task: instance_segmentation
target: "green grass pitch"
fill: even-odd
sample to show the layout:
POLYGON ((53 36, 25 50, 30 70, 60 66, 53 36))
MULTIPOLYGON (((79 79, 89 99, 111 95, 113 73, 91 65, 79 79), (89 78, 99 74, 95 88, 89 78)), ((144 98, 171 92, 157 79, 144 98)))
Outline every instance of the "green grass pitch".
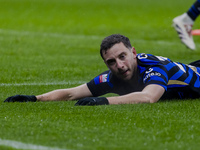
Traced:
MULTIPOLYGON (((199 149, 200 145, 200 111, 200 100, 171 101, 161 102, 152 104, 118 105, 87 107, 74 107, 75 101, 67 102, 47 102, 25 103, 2 103, 9 96, 17 94, 38 95, 56 89, 73 87, 89 81, 98 74, 107 69, 100 57, 99 52, 99 45, 104 37, 114 33, 118 33, 123 34, 129 37, 133 45, 138 53, 150 53, 171 58, 172 60, 187 63, 200 59, 200 37, 196 36, 194 38, 197 49, 196 51, 192 51, 183 46, 172 26, 172 19, 188 10, 195 0, 191 1, 185 0, 125 0, 121 1, 117 0, 18 0, 0 0, 0 87, 1 91, 0 98, 0 149, 10 150, 21 149, 27 149, 23 145, 19 148, 13 147, 11 143, 18 142, 25 144, 32 144, 36 146, 42 146, 52 149, 81 150, 165 150, 190 150, 199 149), (10 144, 3 144, 4 140, 9 140, 10 144)), ((193 28, 196 29, 200 28, 199 19, 197 19, 193 28)))

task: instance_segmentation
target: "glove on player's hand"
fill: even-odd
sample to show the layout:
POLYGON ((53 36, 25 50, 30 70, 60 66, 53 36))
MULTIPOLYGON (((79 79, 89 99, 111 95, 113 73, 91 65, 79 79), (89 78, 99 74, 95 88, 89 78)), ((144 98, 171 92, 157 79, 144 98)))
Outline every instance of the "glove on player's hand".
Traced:
POLYGON ((107 99, 108 98, 102 97, 88 97, 81 99, 74 105, 77 106, 82 105, 82 106, 86 105, 90 106, 99 105, 108 105, 109 103, 107 99))
POLYGON ((36 102, 37 100, 36 96, 32 95, 16 95, 14 96, 9 97, 3 102, 36 102))

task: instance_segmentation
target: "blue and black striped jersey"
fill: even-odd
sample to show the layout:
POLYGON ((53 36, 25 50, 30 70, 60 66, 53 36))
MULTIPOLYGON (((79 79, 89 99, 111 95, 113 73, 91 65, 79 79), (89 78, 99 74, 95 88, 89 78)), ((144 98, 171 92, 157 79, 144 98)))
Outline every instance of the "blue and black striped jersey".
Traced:
POLYGON ((137 55, 138 71, 137 82, 133 84, 128 83, 118 79, 109 70, 104 72, 87 83, 88 87, 93 95, 94 96, 98 96, 103 95, 109 93, 115 93, 121 95, 127 94, 132 92, 141 91, 146 86, 150 84, 156 84, 162 86, 165 90, 165 92, 161 99, 179 99, 192 98, 196 98, 200 97, 200 68, 195 66, 185 64, 171 61, 171 59, 160 56, 153 56, 155 55, 141 53, 137 55))

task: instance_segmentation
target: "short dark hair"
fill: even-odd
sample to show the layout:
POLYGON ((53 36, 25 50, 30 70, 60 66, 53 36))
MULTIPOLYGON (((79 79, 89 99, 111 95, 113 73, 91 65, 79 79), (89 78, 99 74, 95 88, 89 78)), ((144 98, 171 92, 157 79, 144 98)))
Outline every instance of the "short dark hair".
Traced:
POLYGON ((100 46, 100 53, 102 58, 104 59, 103 56, 103 51, 107 51, 109 49, 114 45, 121 42, 125 45, 124 46, 130 49, 132 48, 129 38, 123 35, 117 34, 113 34, 109 36, 105 38, 104 38, 100 46))

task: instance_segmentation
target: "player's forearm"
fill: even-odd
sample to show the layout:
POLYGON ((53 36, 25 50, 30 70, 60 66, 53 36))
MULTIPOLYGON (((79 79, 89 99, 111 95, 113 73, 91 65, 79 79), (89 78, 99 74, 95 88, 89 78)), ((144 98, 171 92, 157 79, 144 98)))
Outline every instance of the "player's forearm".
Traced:
POLYGON ((76 100, 84 97, 88 97, 92 96, 92 94, 89 89, 88 90, 87 84, 83 84, 79 86, 73 88, 63 89, 56 90, 51 92, 36 96, 37 100, 40 101, 53 101, 70 100, 76 100))
POLYGON ((73 100, 73 96, 70 94, 70 90, 68 89, 58 89, 60 90, 56 90, 40 95, 36 96, 37 100, 40 101, 59 101, 64 100, 62 101, 67 100, 73 100))
POLYGON ((109 104, 129 104, 146 103, 154 103, 158 101, 161 97, 165 91, 165 89, 161 86, 156 84, 152 84, 147 86, 140 92, 134 92, 123 96, 113 97, 108 98, 109 104))
POLYGON ((145 103, 150 103, 157 102, 155 101, 147 94, 146 94, 139 92, 136 92, 122 96, 110 97, 107 98, 109 102, 109 104, 130 104, 145 103))

